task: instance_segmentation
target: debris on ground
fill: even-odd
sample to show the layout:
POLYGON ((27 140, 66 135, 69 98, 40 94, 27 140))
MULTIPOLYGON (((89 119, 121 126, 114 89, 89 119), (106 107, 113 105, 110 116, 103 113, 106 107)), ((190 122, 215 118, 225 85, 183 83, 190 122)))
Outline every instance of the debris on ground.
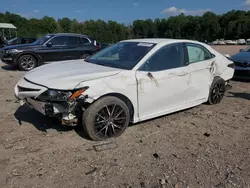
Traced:
POLYGON ((206 132, 206 133, 203 134, 204 136, 209 137, 210 135, 210 134, 206 132))
POLYGON ((154 153, 153 156, 154 158, 158 159, 159 157, 160 156, 156 153, 154 153))
POLYGON ((85 173, 85 175, 88 175, 92 174, 97 171, 97 168, 95 166, 93 169, 85 173))

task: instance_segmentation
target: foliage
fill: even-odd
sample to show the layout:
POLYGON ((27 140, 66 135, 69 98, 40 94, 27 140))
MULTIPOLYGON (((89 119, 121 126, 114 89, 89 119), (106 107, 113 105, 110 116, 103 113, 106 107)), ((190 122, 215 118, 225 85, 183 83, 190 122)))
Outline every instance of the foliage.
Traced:
MULTIPOLYGON (((221 15, 217 15, 212 12, 207 12, 201 16, 187 16, 183 14, 161 19, 158 18, 154 20, 149 19, 145 20, 135 20, 132 24, 126 25, 114 21, 90 20, 83 22, 79 22, 74 19, 64 18, 56 20, 54 18, 46 16, 41 19, 31 18, 32 19, 27 19, 17 14, 13 14, 9 12, 4 13, 0 13, 0 22, 13 23, 18 29, 18 35, 20 36, 39 37, 45 34, 50 33, 66 32, 87 34, 101 42, 105 42, 114 43, 118 41, 130 38, 150 38, 154 37, 163 38, 179 38, 192 39, 202 41, 210 41, 221 38, 228 39, 250 38, 250 11, 233 10, 221 15)), ((8 31, 6 31, 7 37, 8 35, 8 31)))

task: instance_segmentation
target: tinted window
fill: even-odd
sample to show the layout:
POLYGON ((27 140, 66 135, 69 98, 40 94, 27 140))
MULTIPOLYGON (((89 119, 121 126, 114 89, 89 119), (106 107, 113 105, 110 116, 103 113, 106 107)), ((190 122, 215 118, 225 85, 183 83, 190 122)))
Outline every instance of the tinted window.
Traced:
POLYGON ((78 45, 82 44, 80 37, 70 36, 69 35, 67 42, 68 45, 78 45))
POLYGON ((89 40, 86 38, 82 38, 82 41, 85 45, 85 43, 89 43, 89 40))
POLYGON ((52 36, 53 38, 53 35, 45 35, 44 37, 40 38, 33 43, 36 44, 43 44, 48 41, 52 36))
POLYGON ((28 41, 24 38, 21 39, 21 44, 26 44, 27 42, 28 41))
POLYGON ((50 42, 54 45, 66 45, 68 42, 68 37, 66 36, 57 36, 59 37, 54 37, 50 42))
POLYGON ((145 71, 159 71, 171 69, 180 67, 184 66, 184 58, 182 44, 170 44, 172 45, 167 45, 163 47, 150 57, 140 69, 140 70, 145 71))
POLYGON ((193 63, 207 60, 212 58, 212 56, 209 52, 209 51, 205 49, 205 48, 200 45, 194 44, 187 44, 187 50, 189 61, 189 63, 193 63))
POLYGON ((91 56, 87 61, 88 62, 106 66, 118 68, 131 70, 151 49, 156 45, 152 43, 126 42, 120 42, 112 46, 106 48, 91 56))

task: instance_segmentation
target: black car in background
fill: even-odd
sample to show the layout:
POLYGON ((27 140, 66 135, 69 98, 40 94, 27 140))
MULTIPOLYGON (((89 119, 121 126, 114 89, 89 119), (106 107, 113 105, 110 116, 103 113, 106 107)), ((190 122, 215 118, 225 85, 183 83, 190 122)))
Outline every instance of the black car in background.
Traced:
POLYGON ((98 43, 100 46, 100 50, 104 49, 112 45, 109 44, 107 43, 98 43))
POLYGON ((28 37, 18 37, 8 40, 7 41, 7 45, 12 45, 23 44, 27 44, 35 42, 37 40, 36 38, 28 37))
POLYGON ((6 40, 5 40, 0 37, 0 48, 1 48, 7 45, 8 44, 6 40))
POLYGON ((90 37, 86 35, 79 34, 63 33, 59 33, 55 34, 48 34, 31 44, 14 45, 3 47, 5 48, 0 49, 0 53, 1 59, 4 63, 9 64, 16 66, 21 70, 28 71, 46 62, 60 61, 64 60, 81 59, 79 58, 85 59, 100 50, 98 43, 90 37))

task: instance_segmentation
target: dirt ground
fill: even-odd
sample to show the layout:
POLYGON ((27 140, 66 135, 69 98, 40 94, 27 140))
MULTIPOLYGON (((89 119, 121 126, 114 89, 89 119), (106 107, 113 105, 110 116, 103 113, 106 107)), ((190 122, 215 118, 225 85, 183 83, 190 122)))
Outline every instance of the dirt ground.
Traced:
POLYGON ((240 49, 244 49, 248 47, 247 45, 212 45, 213 48, 221 53, 232 55, 234 55, 234 54, 239 52, 240 49))
MULTIPOLYGON (((231 82, 233 88, 228 92, 220 104, 211 106, 205 104, 191 109, 130 126, 122 136, 116 139, 105 142, 95 142, 87 140, 81 128, 73 129, 67 129, 59 125, 57 121, 43 116, 37 112, 26 107, 20 108, 13 95, 13 88, 16 82, 25 73, 13 70, 4 64, 0 63, 0 120, 0 187, 27 188, 33 187, 60 188, 68 187, 85 188, 158 188, 163 187, 186 188, 211 187, 222 188, 239 187, 250 188, 250 82, 236 81, 231 82)), ((234 47, 215 47, 220 50, 233 54, 239 50, 234 47)))

